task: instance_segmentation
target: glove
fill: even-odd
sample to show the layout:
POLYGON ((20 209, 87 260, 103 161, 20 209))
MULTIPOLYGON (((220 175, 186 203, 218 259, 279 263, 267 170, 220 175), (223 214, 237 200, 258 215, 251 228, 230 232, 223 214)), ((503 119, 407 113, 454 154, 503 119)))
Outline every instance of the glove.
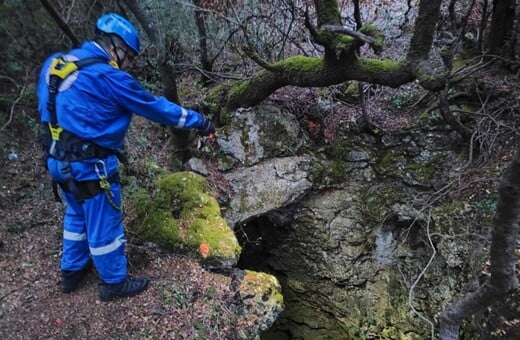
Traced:
POLYGON ((204 118, 204 122, 203 123, 199 128, 199 132, 201 136, 208 136, 215 133, 215 127, 212 121, 205 117, 202 118, 204 118))

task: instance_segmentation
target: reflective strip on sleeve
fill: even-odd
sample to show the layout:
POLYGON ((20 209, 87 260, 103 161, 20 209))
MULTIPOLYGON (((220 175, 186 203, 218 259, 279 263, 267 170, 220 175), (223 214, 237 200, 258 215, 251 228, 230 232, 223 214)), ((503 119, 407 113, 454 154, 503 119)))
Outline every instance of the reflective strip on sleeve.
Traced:
POLYGON ((184 108, 181 107, 182 113, 178 123, 177 123, 176 127, 179 128, 183 128, 186 122, 187 114, 188 116, 188 111, 184 108))
POLYGON ((95 256, 99 256, 108 254, 114 251, 120 247, 120 246, 126 242, 126 241, 123 234, 122 234, 111 243, 107 245, 100 247, 90 247, 89 246, 91 255, 95 256))
POLYGON ((63 238, 64 240, 75 241, 82 241, 87 239, 87 237, 86 233, 77 233, 64 230, 63 234, 63 238))

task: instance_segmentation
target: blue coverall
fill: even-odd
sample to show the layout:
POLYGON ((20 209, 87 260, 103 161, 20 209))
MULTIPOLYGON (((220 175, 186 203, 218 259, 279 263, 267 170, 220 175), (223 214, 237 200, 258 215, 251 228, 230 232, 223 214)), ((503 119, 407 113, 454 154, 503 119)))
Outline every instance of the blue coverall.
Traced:
MULTIPOLYGON (((72 50, 65 55, 67 60, 74 60, 95 57, 105 58, 108 63, 96 63, 76 71, 64 80, 56 97, 56 111, 59 126, 81 138, 111 150, 120 151, 123 145, 124 139, 134 113, 156 122, 179 128, 200 128, 204 123, 204 117, 196 111, 189 110, 173 103, 162 97, 155 96, 146 90, 129 74, 109 64, 110 57, 96 42, 90 41, 84 43, 80 48, 72 50)), ((71 193, 63 192, 66 205, 64 219, 62 270, 73 271, 81 270, 91 257, 103 281, 108 284, 122 283, 127 277, 127 265, 125 253, 125 239, 122 210, 116 208, 121 205, 121 188, 119 183, 110 183, 112 196, 103 191, 91 198, 78 202, 71 193)), ((111 155, 104 159, 95 158, 82 161, 70 162, 72 176, 77 181, 98 180, 100 174, 111 178, 117 173, 119 161, 115 155, 111 155)), ((49 73, 49 67, 56 54, 45 60, 41 70, 37 87, 40 114, 42 123, 50 122, 51 118, 47 109, 49 73)), ((63 162, 51 157, 46 161, 49 172, 56 182, 64 181, 63 162)))

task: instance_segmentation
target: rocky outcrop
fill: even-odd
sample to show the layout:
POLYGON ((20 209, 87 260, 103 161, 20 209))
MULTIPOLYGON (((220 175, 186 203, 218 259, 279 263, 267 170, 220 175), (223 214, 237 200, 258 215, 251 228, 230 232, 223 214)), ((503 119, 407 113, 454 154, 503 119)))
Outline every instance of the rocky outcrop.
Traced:
POLYGON ((313 168, 313 158, 308 156, 275 158, 250 167, 240 168, 224 175, 231 188, 230 201, 224 215, 228 222, 233 225, 240 221, 245 221, 251 218, 288 205, 296 201, 301 197, 312 187, 312 183, 309 179, 309 174, 313 168))
POLYGON ((454 169, 463 165, 464 160, 450 147, 456 143, 443 131, 412 131, 402 134, 374 136, 364 135, 341 136, 326 149, 314 149, 303 131, 280 124, 276 134, 268 134, 270 123, 293 119, 288 114, 270 107, 238 111, 231 118, 229 133, 224 131, 219 138, 221 167, 230 188, 230 198, 223 215, 231 226, 246 234, 245 256, 257 256, 242 262, 251 269, 268 268, 279 275, 286 307, 277 323, 268 331, 271 336, 288 335, 304 338, 353 338, 362 337, 407 338, 429 338, 432 320, 442 307, 479 270, 474 266, 484 256, 470 242, 453 241, 440 235, 461 232, 454 224, 434 226, 446 213, 477 214, 475 209, 460 210, 457 202, 445 201, 434 194, 447 187, 455 174, 454 169), (459 282, 449 278, 458 270, 465 275, 459 282), (269 148, 265 145, 299 146, 288 148, 269 148), (439 246, 440 254, 433 251, 432 244, 439 246), (259 251, 247 251, 250 247, 258 247, 259 251), (434 199, 436 209, 430 209, 434 199))
POLYGON ((269 329, 278 318, 283 309, 283 297, 281 293, 281 287, 276 277, 265 273, 247 270, 241 273, 239 280, 239 295, 241 310, 241 317, 239 323, 248 327, 239 327, 241 330, 237 337, 241 339, 253 339, 258 338, 258 335, 269 329))
MULTIPOLYGON (((442 195, 456 176, 454 169, 463 166, 463 158, 449 147, 455 143, 445 131, 414 131, 391 135, 342 135, 325 148, 315 149, 293 116, 271 107, 235 111, 225 131, 219 131, 213 154, 228 196, 221 212, 214 198, 206 192, 203 176, 189 172, 165 176, 157 184, 158 191, 143 198, 140 205, 141 223, 147 231, 153 226, 163 226, 148 237, 163 235, 163 230, 176 230, 174 243, 201 261, 218 268, 240 268, 248 270, 237 282, 243 323, 247 325, 238 337, 254 338, 264 331, 275 337, 284 334, 304 338, 349 338, 374 337, 415 339, 429 337, 435 317, 459 290, 479 273, 478 266, 486 253, 469 239, 457 240, 450 236, 462 233, 465 226, 451 222, 453 216, 478 220, 483 229, 492 222, 478 214, 480 210, 468 203, 444 199, 442 195), (242 236, 240 246, 233 232, 242 236)), ((212 176, 203 158, 188 162, 193 171, 212 176)))

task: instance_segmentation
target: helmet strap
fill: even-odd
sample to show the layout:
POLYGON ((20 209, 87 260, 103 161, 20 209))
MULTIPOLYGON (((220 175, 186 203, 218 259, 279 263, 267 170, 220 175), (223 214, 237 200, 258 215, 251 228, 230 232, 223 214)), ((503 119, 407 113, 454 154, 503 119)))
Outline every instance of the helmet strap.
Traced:
MULTIPOLYGON (((118 53, 117 54, 117 49, 120 48, 115 43, 112 36, 109 35, 110 41, 112 45, 112 47, 116 56, 116 61, 119 67, 121 67, 123 63, 124 59, 124 57, 121 61, 121 59, 118 53)), ((125 53, 125 59, 126 57, 126 51, 125 53)))

